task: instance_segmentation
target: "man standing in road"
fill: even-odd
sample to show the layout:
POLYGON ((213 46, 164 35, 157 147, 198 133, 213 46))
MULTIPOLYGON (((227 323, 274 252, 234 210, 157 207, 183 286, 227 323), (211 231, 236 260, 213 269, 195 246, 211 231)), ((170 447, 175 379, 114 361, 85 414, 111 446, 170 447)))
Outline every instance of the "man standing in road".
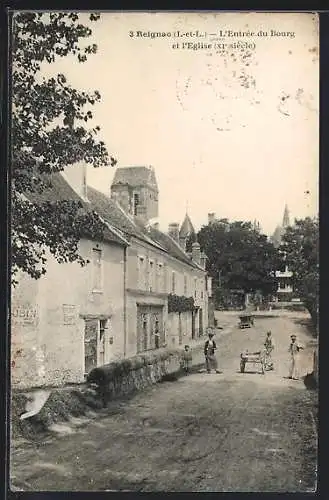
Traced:
POLYGON ((208 338, 205 343, 204 350, 204 352, 206 360, 206 368, 208 373, 211 373, 212 368, 216 373, 220 373, 218 370, 218 365, 217 360, 215 355, 215 351, 217 348, 216 343, 214 339, 214 334, 211 328, 209 328, 208 331, 208 338))
POLYGON ((289 352, 291 356, 289 375, 289 378, 294 380, 298 380, 299 355, 300 352, 303 348, 304 347, 295 340, 297 339, 296 335, 291 335, 291 342, 289 348, 289 352))

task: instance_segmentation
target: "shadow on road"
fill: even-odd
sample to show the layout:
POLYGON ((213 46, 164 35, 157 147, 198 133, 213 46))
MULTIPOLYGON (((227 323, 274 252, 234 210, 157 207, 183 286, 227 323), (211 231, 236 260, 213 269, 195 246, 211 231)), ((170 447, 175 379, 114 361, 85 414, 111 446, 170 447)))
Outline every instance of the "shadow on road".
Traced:
POLYGON ((317 338, 317 334, 313 324, 311 318, 294 318, 293 321, 296 325, 303 327, 304 330, 307 335, 312 337, 312 339, 316 339, 317 338))
POLYGON ((245 370, 242 374, 240 370, 238 370, 235 372, 241 374, 241 376, 254 375, 263 375, 260 371, 250 370, 246 371, 245 370))

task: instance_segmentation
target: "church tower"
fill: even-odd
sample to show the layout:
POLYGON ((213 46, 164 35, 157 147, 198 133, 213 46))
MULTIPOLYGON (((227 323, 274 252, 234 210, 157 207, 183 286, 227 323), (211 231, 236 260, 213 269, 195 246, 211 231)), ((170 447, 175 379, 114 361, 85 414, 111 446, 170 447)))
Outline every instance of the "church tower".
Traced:
POLYGON ((154 169, 152 167, 138 166, 132 167, 123 167, 117 169, 111 186, 111 198, 117 201, 126 213, 139 217, 146 225, 150 219, 158 217, 158 198, 159 192, 154 169))

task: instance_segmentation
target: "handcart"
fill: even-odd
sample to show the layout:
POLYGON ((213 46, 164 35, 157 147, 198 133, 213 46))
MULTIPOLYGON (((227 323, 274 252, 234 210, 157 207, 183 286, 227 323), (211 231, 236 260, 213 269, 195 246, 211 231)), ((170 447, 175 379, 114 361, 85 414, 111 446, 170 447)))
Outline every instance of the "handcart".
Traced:
POLYGON ((259 364, 261 369, 261 373, 265 375, 265 358, 264 354, 260 351, 254 352, 250 352, 246 351, 242 353, 241 352, 240 367, 241 374, 245 372, 246 365, 247 363, 254 364, 259 364))
POLYGON ((241 315, 243 316, 239 316, 240 321, 239 326, 241 329, 245 328, 249 328, 254 325, 254 320, 253 316, 249 315, 241 315))

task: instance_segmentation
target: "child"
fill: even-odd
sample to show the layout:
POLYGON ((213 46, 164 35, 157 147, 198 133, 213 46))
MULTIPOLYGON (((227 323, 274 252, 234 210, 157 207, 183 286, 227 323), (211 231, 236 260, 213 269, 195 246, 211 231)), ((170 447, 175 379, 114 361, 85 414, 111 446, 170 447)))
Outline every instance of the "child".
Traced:
POLYGON ((271 331, 269 331, 268 330, 266 339, 264 344, 265 348, 265 370, 273 370, 274 368, 273 362, 272 359, 272 352, 274 349, 274 343, 273 343, 271 331))
POLYGON ((186 374, 190 372, 192 363, 192 353, 191 353, 189 345, 185 345, 184 347, 183 356, 183 368, 186 374))

